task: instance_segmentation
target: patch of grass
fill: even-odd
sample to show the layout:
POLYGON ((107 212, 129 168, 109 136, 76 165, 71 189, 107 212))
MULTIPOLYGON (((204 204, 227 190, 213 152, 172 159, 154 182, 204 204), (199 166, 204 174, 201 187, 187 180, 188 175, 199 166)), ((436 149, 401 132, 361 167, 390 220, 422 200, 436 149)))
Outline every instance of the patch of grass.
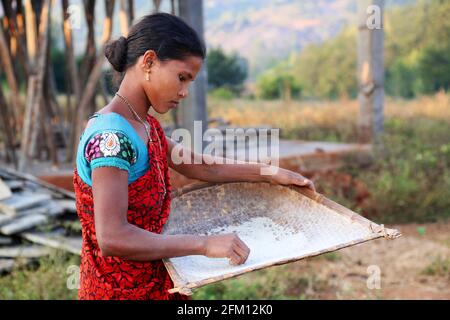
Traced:
MULTIPOLYGON (((319 191, 335 201, 381 223, 433 222, 450 219, 450 95, 444 92, 440 92, 432 96, 426 96, 411 100, 395 100, 387 97, 385 105, 385 130, 381 139, 384 147, 375 151, 375 161, 368 166, 362 167, 349 160, 346 166, 339 170, 343 173, 351 174, 352 178, 360 182, 366 187, 369 194, 368 199, 361 203, 356 196, 347 190, 343 192, 333 182, 327 183, 324 178, 317 186, 319 191)), ((222 118, 231 121, 232 125, 246 127, 260 125, 269 125, 275 128, 281 128, 281 138, 292 139, 344 142, 356 142, 358 134, 357 126, 358 104, 357 100, 323 101, 305 101, 286 103, 282 101, 269 101, 235 99, 228 101, 208 100, 209 116, 222 118)))
POLYGON ((67 282, 69 275, 66 269, 71 265, 80 265, 79 257, 60 251, 55 250, 50 256, 38 259, 35 263, 25 266, 14 268, 11 273, 0 277, 0 300, 10 299, 13 300, 21 299, 28 300, 71 300, 77 298, 77 290, 69 290, 67 287, 67 282))
POLYGON ((450 248, 450 237, 448 238, 447 238, 443 240, 443 244, 450 248))
POLYGON ((336 252, 330 252, 328 253, 324 253, 326 254, 322 255, 325 260, 332 262, 340 261, 341 260, 341 256, 336 252))
POLYGON ((438 256, 432 263, 423 270, 423 274, 430 275, 428 276, 433 276, 446 277, 450 279, 450 258, 445 258, 445 259, 440 256, 438 256))
POLYGON ((292 299, 296 300, 315 299, 317 295, 329 289, 328 281, 319 278, 314 275, 293 272, 291 265, 285 265, 283 266, 278 266, 253 272, 234 278, 200 288, 194 291, 193 299, 206 300, 245 299, 262 299, 287 300, 292 299))

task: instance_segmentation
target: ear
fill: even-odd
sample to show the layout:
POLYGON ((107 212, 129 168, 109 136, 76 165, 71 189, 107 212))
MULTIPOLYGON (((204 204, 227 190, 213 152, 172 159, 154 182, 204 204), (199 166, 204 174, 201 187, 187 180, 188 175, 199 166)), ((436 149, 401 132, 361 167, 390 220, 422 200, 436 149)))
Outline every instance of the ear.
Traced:
POLYGON ((142 63, 142 67, 145 72, 149 72, 152 66, 157 60, 158 59, 155 51, 153 50, 148 50, 144 53, 142 63))

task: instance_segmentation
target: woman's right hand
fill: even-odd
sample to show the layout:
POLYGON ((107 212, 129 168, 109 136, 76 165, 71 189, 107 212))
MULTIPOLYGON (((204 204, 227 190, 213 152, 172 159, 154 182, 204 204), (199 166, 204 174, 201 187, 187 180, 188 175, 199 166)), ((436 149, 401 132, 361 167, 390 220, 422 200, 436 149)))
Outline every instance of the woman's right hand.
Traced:
POLYGON ((243 264, 247 259, 249 255, 250 250, 246 244, 240 239, 238 235, 234 233, 229 234, 211 235, 206 237, 205 250, 205 256, 212 258, 228 258, 231 265, 236 265, 243 264))

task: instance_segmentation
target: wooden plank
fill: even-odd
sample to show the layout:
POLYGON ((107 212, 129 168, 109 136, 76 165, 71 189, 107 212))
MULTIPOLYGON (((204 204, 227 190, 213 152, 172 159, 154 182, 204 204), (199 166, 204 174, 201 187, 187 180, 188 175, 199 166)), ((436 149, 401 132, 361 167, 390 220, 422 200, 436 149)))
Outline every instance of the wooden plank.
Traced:
POLYGON ((0 176, 7 175, 12 178, 18 178, 32 182, 45 188, 75 200, 75 195, 74 193, 46 182, 41 180, 34 176, 30 174, 23 173, 9 168, 4 167, 0 168, 0 176))
POLYGON ((23 189, 25 185, 24 181, 18 180, 4 180, 6 181, 2 181, 10 188, 10 190, 14 191, 19 189, 23 189))
POLYGON ((10 237, 0 236, 0 246, 3 245, 11 245, 13 241, 14 240, 10 237))
POLYGON ((60 215, 64 213, 64 209, 59 205, 53 201, 51 201, 36 207, 19 211, 16 216, 11 216, 0 213, 0 226, 1 226, 14 221, 19 218, 32 215, 40 214, 48 216, 53 217, 60 215))
POLYGON ((64 250, 74 254, 81 255, 82 239, 83 238, 74 236, 70 237, 65 237, 63 234, 64 230, 55 230, 55 231, 46 233, 42 232, 26 232, 21 234, 20 236, 25 239, 29 241, 49 247, 56 249, 64 250))
POLYGON ((54 201, 50 201, 40 206, 32 208, 25 210, 20 211, 17 216, 18 217, 29 215, 41 214, 54 217, 60 215, 64 213, 64 209, 58 204, 54 201))
POLYGON ((51 201, 53 202, 61 207, 63 211, 72 213, 76 213, 77 212, 76 208, 76 204, 74 200, 66 199, 62 199, 60 200, 55 200, 51 201))
POLYGON ((37 258, 49 255, 52 249, 37 245, 23 245, 21 246, 16 246, 0 248, 0 257, 5 258, 22 258, 20 257, 29 258, 37 258))
POLYGON ((15 219, 11 222, 0 227, 0 233, 7 235, 11 235, 16 234, 23 231, 28 230, 36 226, 41 225, 48 222, 49 220, 48 216, 41 214, 36 214, 30 215, 25 216, 15 219))
POLYGON ((0 200, 3 200, 8 198, 12 196, 12 194, 11 190, 7 184, 0 178, 0 200))
POLYGON ((10 216, 16 216, 20 210, 27 209, 34 206, 38 205, 43 202, 51 199, 50 195, 46 194, 27 194, 24 193, 20 194, 13 194, 10 198, 0 201, 0 212, 10 216))
POLYGON ((10 272, 14 266, 15 262, 14 259, 0 259, 0 273, 3 273, 10 272))
POLYGON ((0 225, 10 222, 13 218, 2 213, 0 213, 0 225))

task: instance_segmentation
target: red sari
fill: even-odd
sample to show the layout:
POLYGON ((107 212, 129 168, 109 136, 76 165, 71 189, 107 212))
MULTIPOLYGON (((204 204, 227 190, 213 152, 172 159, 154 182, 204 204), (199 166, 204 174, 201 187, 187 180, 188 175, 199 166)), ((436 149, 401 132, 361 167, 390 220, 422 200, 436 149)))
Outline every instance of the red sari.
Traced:
MULTIPOLYGON (((189 297, 179 294, 169 294, 168 290, 173 288, 173 283, 162 261, 158 260, 145 262, 128 260, 117 257, 103 257, 97 243, 94 220, 94 206, 92 188, 83 182, 75 168, 73 180, 76 198, 77 213, 81 222, 83 243, 82 248, 80 272, 80 286, 78 294, 78 299, 130 299, 134 300, 149 299, 167 300, 184 299, 189 297)), ((151 137, 154 142, 148 144, 148 154, 151 168, 142 176, 128 185, 128 211, 127 216, 128 222, 148 231, 160 234, 168 218, 170 210, 170 181, 168 164, 166 156, 167 152, 167 142, 163 131, 158 121, 153 117, 148 115, 147 119, 151 126, 155 128, 161 141, 162 153, 160 150, 155 130, 151 130, 151 137), (163 199, 163 187, 157 166, 158 162, 166 184, 167 193, 163 199)))

